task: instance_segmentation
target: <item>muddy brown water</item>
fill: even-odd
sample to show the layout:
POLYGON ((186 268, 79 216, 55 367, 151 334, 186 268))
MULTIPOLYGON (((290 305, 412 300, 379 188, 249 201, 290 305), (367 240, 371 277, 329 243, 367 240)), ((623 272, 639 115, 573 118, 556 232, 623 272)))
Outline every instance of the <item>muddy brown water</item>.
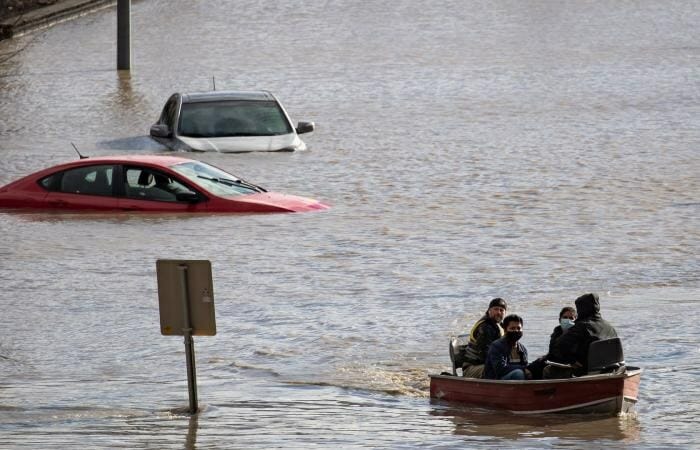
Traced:
POLYGON ((0 184, 76 156, 70 142, 89 155, 168 153, 146 134, 170 93, 210 89, 213 76, 219 89, 269 89, 278 95, 294 120, 316 121, 308 151, 290 154, 190 154, 276 191, 315 197, 334 205, 327 212, 289 215, 172 215, 0 213, 0 318, 0 448, 92 447, 111 448, 429 447, 434 448, 687 448, 698 440, 700 357, 697 302, 700 295, 700 130, 700 13, 695 2, 438 2, 302 1, 286 2, 149 0, 133 2, 133 69, 130 75, 115 72, 115 9, 106 9, 0 45, 0 184), (524 341, 533 356, 544 352, 559 309, 589 290, 600 293, 604 314, 623 336, 627 361, 645 368, 636 416, 617 418, 518 418, 428 401, 428 374, 448 370, 447 339, 471 326, 493 296, 502 296, 525 321, 524 341), (160 336, 155 265, 158 258, 207 259, 212 261, 218 335, 195 338, 201 414, 188 418, 183 339, 160 336))

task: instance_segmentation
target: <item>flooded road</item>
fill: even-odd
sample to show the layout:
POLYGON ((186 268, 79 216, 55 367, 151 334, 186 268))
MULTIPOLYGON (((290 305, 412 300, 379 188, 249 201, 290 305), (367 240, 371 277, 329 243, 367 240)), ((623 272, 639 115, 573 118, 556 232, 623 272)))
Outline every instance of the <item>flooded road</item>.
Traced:
POLYGON ((687 448, 700 438, 695 422, 700 412, 700 311, 700 128, 700 13, 695 2, 439 2, 300 1, 283 2, 146 0, 132 2, 133 69, 130 75, 116 73, 115 9, 106 9, 0 45, 0 185, 47 166, 76 158, 71 142, 88 155, 169 153, 146 135, 170 94, 180 91, 218 89, 268 89, 277 95, 294 121, 313 120, 318 129, 305 139, 310 150, 289 154, 188 154, 276 191, 322 199, 334 207, 322 213, 279 215, 175 215, 0 213, 0 273, 3 328, 0 337, 0 448, 177 448, 413 448, 687 448), (600 293, 603 313, 623 338, 627 362, 644 367, 637 416, 621 418, 518 418, 429 402, 427 374, 448 370, 447 340, 471 326, 494 296, 502 296, 525 321, 524 343, 532 355, 543 354, 560 308, 587 291, 600 293), (201 413, 193 419, 181 412, 188 405, 183 339, 160 335, 155 263, 158 258, 207 259, 212 261, 218 335, 195 338, 201 413))

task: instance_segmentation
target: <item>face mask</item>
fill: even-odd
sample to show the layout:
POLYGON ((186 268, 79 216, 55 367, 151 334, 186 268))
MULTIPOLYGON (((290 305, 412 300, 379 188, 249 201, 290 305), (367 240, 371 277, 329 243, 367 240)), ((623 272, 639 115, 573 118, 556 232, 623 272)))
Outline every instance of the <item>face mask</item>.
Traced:
POLYGON ((518 340, 522 338, 524 332, 520 331, 506 331, 506 336, 509 341, 513 343, 518 341, 518 340))
POLYGON ((561 318, 560 321, 560 325, 563 330, 566 330, 572 327, 575 323, 573 319, 561 318))

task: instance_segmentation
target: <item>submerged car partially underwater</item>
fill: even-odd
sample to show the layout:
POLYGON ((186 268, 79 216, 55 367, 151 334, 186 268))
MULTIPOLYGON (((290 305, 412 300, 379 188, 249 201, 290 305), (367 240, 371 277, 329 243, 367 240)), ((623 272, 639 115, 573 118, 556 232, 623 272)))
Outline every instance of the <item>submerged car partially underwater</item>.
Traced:
POLYGON ((40 210, 160 212, 215 212, 250 213, 300 212, 329 209, 328 205, 314 199, 272 192, 211 165, 197 160, 167 155, 130 155, 84 158, 45 169, 0 187, 0 208, 16 208, 40 210))
POLYGON ((227 153, 256 152, 271 152, 305 150, 307 145, 297 135, 312 132, 315 127, 314 122, 300 122, 294 127, 286 111, 276 97, 268 91, 212 91, 197 93, 175 93, 167 101, 158 120, 150 129, 150 137, 174 151, 211 151, 227 153))

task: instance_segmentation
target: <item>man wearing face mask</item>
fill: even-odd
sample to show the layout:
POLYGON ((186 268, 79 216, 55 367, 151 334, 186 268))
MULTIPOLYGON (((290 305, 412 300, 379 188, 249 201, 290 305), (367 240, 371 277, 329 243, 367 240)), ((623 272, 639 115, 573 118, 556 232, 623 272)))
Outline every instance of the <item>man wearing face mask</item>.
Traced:
POLYGON ((524 345, 519 342, 523 334, 523 320, 519 315, 511 314, 504 318, 503 322, 503 326, 505 330, 505 336, 493 342, 489 348, 486 360, 484 374, 484 378, 502 380, 523 380, 532 378, 532 374, 528 368, 527 351, 524 345))

